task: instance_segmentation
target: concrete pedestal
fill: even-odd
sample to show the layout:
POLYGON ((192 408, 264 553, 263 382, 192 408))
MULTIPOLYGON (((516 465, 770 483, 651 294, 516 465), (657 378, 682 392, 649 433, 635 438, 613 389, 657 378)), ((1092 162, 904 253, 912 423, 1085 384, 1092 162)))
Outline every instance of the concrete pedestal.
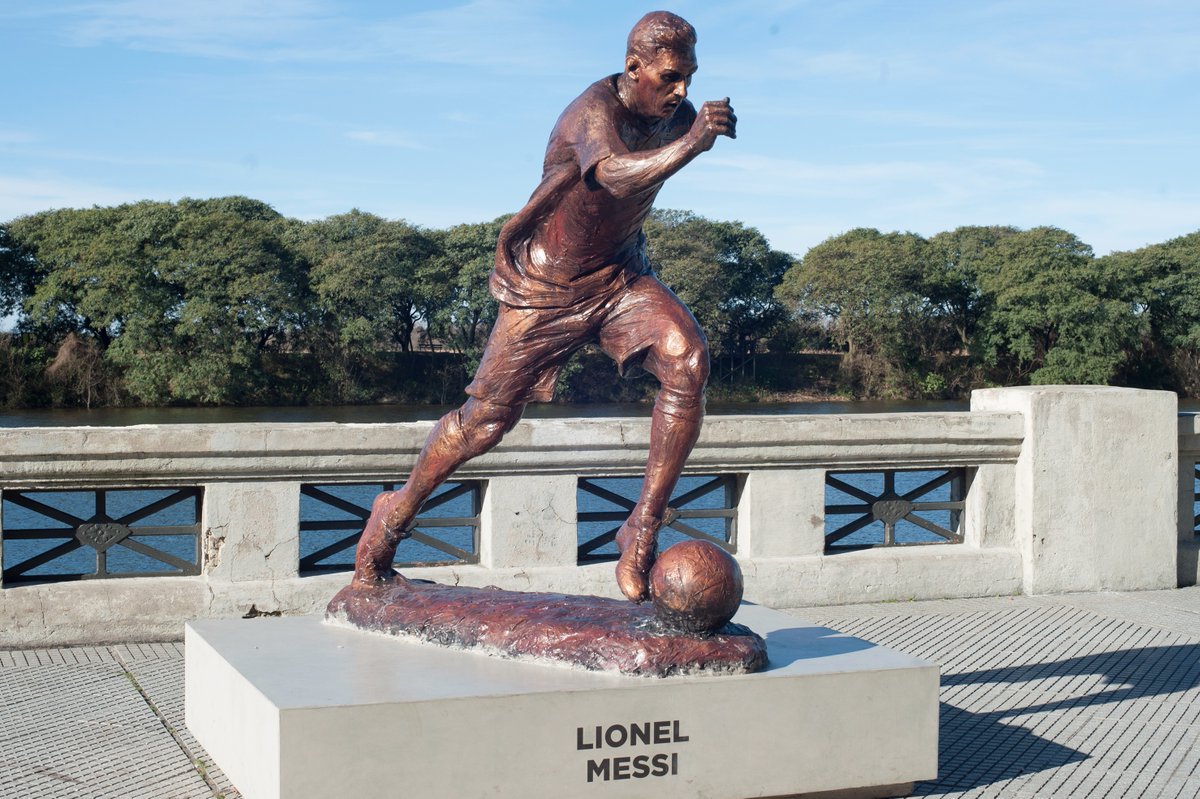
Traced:
POLYGON ((583 671, 561 666, 511 661, 329 626, 314 618, 192 621, 186 630, 186 710, 188 727, 247 799, 347 796, 400 797, 695 797, 739 799, 834 791, 837 796, 896 796, 911 782, 937 776, 938 672, 936 665, 760 607, 744 606, 735 619, 766 637, 770 662, 766 671, 751 675, 654 679, 583 671))

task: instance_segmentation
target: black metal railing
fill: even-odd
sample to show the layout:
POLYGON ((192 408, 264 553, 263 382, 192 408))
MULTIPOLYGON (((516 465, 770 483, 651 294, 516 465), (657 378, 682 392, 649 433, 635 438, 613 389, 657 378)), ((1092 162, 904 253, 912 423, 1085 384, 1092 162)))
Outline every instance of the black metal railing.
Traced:
MULTIPOLYGON (((707 475, 682 477, 668 503, 678 514, 660 533, 660 548, 664 549, 677 541, 690 538, 709 541, 731 552, 736 552, 736 513, 738 482, 737 475, 707 475)), ((618 556, 615 541, 616 533, 635 505, 643 483, 640 478, 579 478, 577 491, 578 563, 583 564, 615 560, 618 556)))
MULTIPOLYGON (((353 568, 354 552, 376 494, 397 489, 404 483, 301 485, 300 557, 299 568, 302 573, 342 571, 353 568)), ((480 481, 446 482, 425 502, 417 516, 411 539, 400 542, 395 565, 405 567, 476 563, 479 559, 479 520, 482 486, 480 481)))
POLYGON ((825 546, 826 552, 877 547, 962 543, 961 520, 967 483, 967 469, 959 467, 943 469, 826 472, 825 546))
POLYGON ((1192 462, 1193 480, 1193 533, 1195 537, 1200 537, 1200 464, 1192 462))
POLYGON ((146 576, 187 576, 201 573, 201 537, 200 520, 202 491, 198 486, 156 489, 3 490, 2 499, 3 583, 7 585, 35 582, 146 576))

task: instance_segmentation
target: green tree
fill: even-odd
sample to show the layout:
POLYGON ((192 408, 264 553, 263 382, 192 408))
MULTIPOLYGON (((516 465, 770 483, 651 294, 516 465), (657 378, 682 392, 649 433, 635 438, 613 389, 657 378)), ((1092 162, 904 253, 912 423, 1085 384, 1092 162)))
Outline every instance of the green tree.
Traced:
POLYGON ((692 311, 705 331, 714 354, 721 356, 752 356, 761 342, 770 337, 786 319, 786 309, 775 297, 774 290, 792 263, 790 255, 771 249, 767 240, 758 230, 735 221, 712 221, 685 211, 663 210, 654 212, 645 225, 650 261, 662 279, 692 311))
POLYGON ((980 270, 988 263, 998 242, 1019 233, 1016 228, 1004 226, 966 226, 938 234, 929 239, 924 258, 924 267, 920 282, 930 305, 930 315, 943 323, 944 329, 939 337, 939 346, 968 350, 975 338, 980 320, 987 311, 989 298, 979 287, 980 270))
POLYGON ((1097 263, 1090 247, 1068 232, 1054 227, 1040 227, 1001 236, 979 261, 978 283, 988 306, 980 321, 974 349, 992 381, 1003 384, 1046 383, 1108 383, 1118 375, 1138 337, 1138 322, 1120 281, 1097 263))
POLYGON ((436 257, 436 271, 449 277, 449 295, 433 316, 430 327, 455 351, 467 355, 470 360, 477 361, 488 334, 496 318, 498 305, 489 293, 488 282, 500 229, 510 216, 506 214, 490 222, 457 225, 438 233, 438 253, 436 257))
POLYGON ((1114 253, 1098 260, 1098 266, 1114 283, 1127 287, 1127 296, 1143 323, 1144 337, 1137 355, 1131 364, 1135 373, 1131 376, 1139 385, 1172 388, 1194 397, 1200 390, 1200 231, 1133 251, 1114 253))
POLYGON ((74 332, 84 339, 71 344, 76 352, 91 352, 89 340, 107 363, 122 372, 124 388, 137 400, 148 404, 180 401, 213 404, 267 400, 271 391, 270 362, 301 324, 307 300, 302 264, 294 259, 281 238, 288 222, 269 206, 240 196, 207 200, 183 200, 176 204, 148 202, 113 207, 48 212, 12 222, 12 233, 36 255, 42 278, 25 304, 28 329, 62 337, 74 332))
MULTIPOLYGON (((304 265, 284 243, 290 222, 267 205, 241 196, 205 200, 181 200, 174 208, 175 218, 157 262, 158 276, 170 292, 171 305, 161 317, 128 330, 112 348, 113 360, 126 368, 128 389, 142 400, 161 397, 215 405, 268 400, 275 392, 272 369, 278 353, 288 350, 290 339, 302 328, 309 299, 304 265)), ((152 230, 159 220, 146 220, 152 230)))
POLYGON ((430 234, 401 220, 390 221, 357 209, 303 226, 298 247, 309 260, 311 282, 322 321, 336 330, 337 339, 348 354, 360 357, 385 347, 411 351, 414 329, 446 293, 444 276, 431 273, 428 268, 436 246, 430 234))
POLYGON ((49 337, 60 337, 75 331, 92 339, 103 352, 124 327, 128 318, 144 312, 159 287, 153 267, 154 233, 149 239, 136 237, 127 222, 129 217, 158 210, 160 204, 146 203, 107 208, 53 210, 12 221, 10 232, 36 259, 37 266, 33 269, 34 283, 25 301, 26 328, 49 337))
POLYGON ((25 299, 33 292, 40 277, 38 273, 36 260, 11 236, 7 225, 0 225, 0 319, 22 311, 25 299))
POLYGON ((921 345, 928 335, 927 324, 931 303, 922 285, 926 253, 926 240, 912 233, 881 233, 877 230, 861 228, 828 239, 813 248, 786 273, 775 295, 797 316, 814 315, 828 320, 832 340, 846 349, 845 370, 851 389, 869 395, 906 395, 914 392, 913 382, 921 377, 923 363, 921 345))

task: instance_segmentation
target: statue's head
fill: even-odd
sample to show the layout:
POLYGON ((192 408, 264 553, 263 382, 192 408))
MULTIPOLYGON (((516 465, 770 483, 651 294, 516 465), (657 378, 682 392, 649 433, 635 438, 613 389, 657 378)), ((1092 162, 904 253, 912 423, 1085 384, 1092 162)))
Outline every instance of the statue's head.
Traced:
POLYGON ((635 114, 652 119, 663 119, 671 116, 686 97, 692 74, 697 70, 695 51, 697 35, 692 25, 677 15, 664 11, 656 11, 647 14, 636 23, 628 37, 623 80, 626 90, 621 97, 635 114))

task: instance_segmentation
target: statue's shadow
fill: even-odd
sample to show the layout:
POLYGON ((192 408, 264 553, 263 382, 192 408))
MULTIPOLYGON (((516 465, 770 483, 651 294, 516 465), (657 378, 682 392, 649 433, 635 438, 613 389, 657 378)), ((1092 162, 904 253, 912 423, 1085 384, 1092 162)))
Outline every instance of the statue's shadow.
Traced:
POLYGON ((1019 692, 1033 702, 1011 702, 1012 694, 1000 697, 993 689, 990 700, 1004 709, 972 713, 943 700, 940 707, 939 772, 938 781, 918 784, 916 794, 923 795, 970 789, 1086 760, 1091 756, 1038 735, 1029 728, 1038 723, 1025 717, 1068 711, 1082 711, 1106 705, 1187 691, 1200 684, 1200 644, 1120 650, 1051 662, 942 675, 942 689, 960 686, 983 686, 999 684, 1024 687, 1001 688, 1002 692, 1019 692), (1100 689, 1079 693, 1065 678, 1101 682, 1100 689), (1055 681, 1053 685, 1035 687, 1038 681, 1055 681))
POLYGON ((864 640, 828 628, 812 626, 802 626, 771 630, 766 636, 767 645, 770 656, 768 671, 784 669, 798 661, 843 655, 871 648, 877 645, 864 640))

